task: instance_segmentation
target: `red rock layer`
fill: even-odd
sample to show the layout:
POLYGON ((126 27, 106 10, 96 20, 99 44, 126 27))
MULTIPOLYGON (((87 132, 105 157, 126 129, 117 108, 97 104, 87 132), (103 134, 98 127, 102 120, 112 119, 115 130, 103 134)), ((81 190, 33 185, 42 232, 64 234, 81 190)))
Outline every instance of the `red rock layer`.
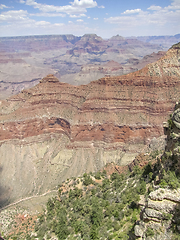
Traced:
POLYGON ((7 122, 3 123, 1 128, 0 131, 0 140, 13 139, 22 139, 28 137, 43 134, 52 133, 63 133, 67 135, 69 138, 70 134, 70 126, 68 122, 62 119, 53 117, 49 119, 46 118, 40 119, 39 118, 31 119, 23 121, 7 122))
POLYGON ((166 121, 173 108, 175 101, 179 98, 180 82, 178 78, 168 76, 163 78, 147 76, 141 76, 136 73, 118 77, 108 77, 92 82, 88 85, 74 86, 65 83, 61 83, 53 75, 49 75, 45 78, 41 80, 39 84, 32 88, 12 97, 7 100, 2 102, 0 106, 1 111, 0 120, 0 141, 39 135, 45 133, 65 133, 73 143, 77 141, 82 142, 87 141, 113 143, 117 142, 124 143, 141 143, 145 144, 148 140, 163 134, 163 129, 162 122, 166 121))

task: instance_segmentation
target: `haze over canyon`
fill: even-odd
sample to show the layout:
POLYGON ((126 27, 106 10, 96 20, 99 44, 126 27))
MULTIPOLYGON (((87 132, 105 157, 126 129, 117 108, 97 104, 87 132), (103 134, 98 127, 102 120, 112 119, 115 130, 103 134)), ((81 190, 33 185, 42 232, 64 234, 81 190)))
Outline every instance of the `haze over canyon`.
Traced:
POLYGON ((0 38, 0 99, 4 99, 10 96, 18 93, 22 90, 36 85, 40 79, 51 73, 55 75, 61 82, 66 82, 75 85, 87 84, 88 83, 108 75, 112 76, 125 74, 136 71, 142 68, 148 63, 156 61, 165 54, 165 51, 174 44, 180 41, 180 35, 170 36, 125 38, 118 35, 106 40, 94 34, 86 34, 82 37, 78 37, 73 35, 29 36, 25 37, 4 37, 0 38))

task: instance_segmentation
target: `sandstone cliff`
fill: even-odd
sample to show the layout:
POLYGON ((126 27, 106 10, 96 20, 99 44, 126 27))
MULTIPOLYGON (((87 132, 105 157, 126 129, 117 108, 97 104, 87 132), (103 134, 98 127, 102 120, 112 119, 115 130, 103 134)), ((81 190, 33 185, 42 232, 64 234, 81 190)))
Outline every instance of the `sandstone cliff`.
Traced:
POLYGON ((179 48, 176 46, 169 50, 166 55, 156 63, 148 66, 142 70, 135 73, 117 77, 107 77, 94 81, 87 85, 75 86, 65 83, 60 82, 53 75, 49 75, 41 80, 39 84, 32 88, 21 92, 21 93, 1 102, 0 107, 0 130, 1 174, 1 186, 4 192, 3 196, 0 196, 3 204, 20 198, 23 196, 28 196, 46 192, 57 186, 59 182, 69 177, 78 175, 87 171, 94 171, 101 168, 107 163, 112 161, 121 165, 125 165, 133 159, 139 152, 146 151, 148 146, 152 139, 157 138, 163 135, 163 129, 162 122, 166 120, 172 111, 176 99, 179 99, 179 91, 180 87, 179 76, 180 57, 179 48), (166 69, 166 72, 172 72, 172 69, 177 69, 176 74, 150 74, 154 71, 150 71, 156 64, 161 69, 166 69))

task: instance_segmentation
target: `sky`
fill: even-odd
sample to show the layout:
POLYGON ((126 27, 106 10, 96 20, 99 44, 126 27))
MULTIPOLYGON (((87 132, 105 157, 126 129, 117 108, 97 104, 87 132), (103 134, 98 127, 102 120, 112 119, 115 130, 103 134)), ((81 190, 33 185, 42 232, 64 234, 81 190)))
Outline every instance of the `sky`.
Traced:
POLYGON ((140 36, 150 36, 171 35, 180 34, 180 0, 99 0, 34 0, 0 0, 0 37, 11 36, 43 35, 60 34, 72 34, 76 36, 82 36, 88 33, 94 33, 103 38, 109 38, 118 34, 123 37, 140 36))

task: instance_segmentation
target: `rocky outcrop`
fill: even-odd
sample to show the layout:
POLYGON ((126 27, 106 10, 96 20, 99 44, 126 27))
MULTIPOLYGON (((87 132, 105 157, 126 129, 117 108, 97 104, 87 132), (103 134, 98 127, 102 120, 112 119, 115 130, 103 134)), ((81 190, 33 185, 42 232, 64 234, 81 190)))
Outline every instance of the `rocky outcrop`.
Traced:
POLYGON ((180 56, 179 58, 180 52, 180 43, 176 43, 178 44, 173 45, 163 57, 156 62, 150 64, 145 67, 144 69, 140 70, 140 74, 144 75, 146 74, 149 76, 153 76, 166 77, 170 76, 171 77, 178 77, 179 79, 180 73, 180 56))
POLYGON ((161 240, 172 239, 172 233, 170 229, 175 221, 174 216, 176 211, 178 211, 180 207, 180 189, 175 190, 165 189, 160 188, 150 193, 147 200, 145 201, 140 200, 140 205, 142 209, 141 214, 141 219, 140 221, 136 223, 136 225, 134 229, 135 235, 139 239, 156 239, 161 240))
POLYGON ((178 176, 180 171, 180 156, 179 151, 180 127, 179 122, 180 124, 180 103, 177 102, 173 113, 166 123, 164 123, 165 134, 167 135, 165 151, 159 159, 155 166, 154 171, 155 178, 152 185, 154 189, 147 197, 141 196, 141 200, 139 201, 139 205, 141 208, 141 220, 137 222, 134 229, 135 235, 138 239, 177 239, 173 234, 179 235, 180 231, 179 221, 180 203, 180 192, 178 176))

